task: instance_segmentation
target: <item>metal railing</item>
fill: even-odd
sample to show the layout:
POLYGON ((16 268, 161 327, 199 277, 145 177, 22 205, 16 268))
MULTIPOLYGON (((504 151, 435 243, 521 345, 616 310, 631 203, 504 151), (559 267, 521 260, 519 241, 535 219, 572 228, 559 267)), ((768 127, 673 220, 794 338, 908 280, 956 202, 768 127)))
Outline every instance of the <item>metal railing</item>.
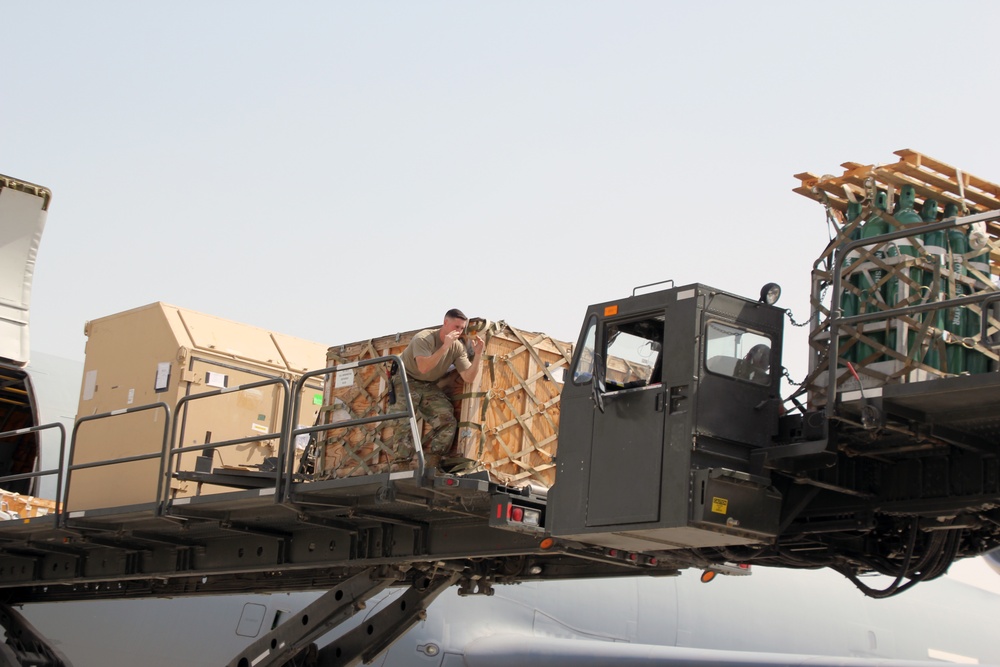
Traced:
POLYGON ((1000 219, 1000 211, 989 211, 983 213, 962 217, 949 218, 940 222, 923 225, 908 225, 898 230, 881 235, 849 242, 837 248, 834 254, 830 318, 828 320, 830 328, 828 375, 826 412, 829 417, 835 416, 837 379, 838 369, 840 328, 875 321, 950 307, 960 307, 1000 299, 995 293, 989 292, 914 305, 905 306, 844 317, 839 305, 841 301, 844 263, 852 251, 859 248, 877 246, 901 238, 920 236, 924 234, 1000 219))
MULTIPOLYGON (((405 400, 406 411, 356 418, 331 423, 291 429, 285 445, 290 449, 285 456, 286 464, 283 502, 291 502, 290 494, 294 473, 294 447, 297 436, 335 429, 340 429, 398 419, 407 419, 418 462, 417 479, 422 478, 425 470, 425 458, 420 442, 420 435, 418 431, 407 378, 400 358, 395 355, 381 357, 342 364, 306 373, 295 384, 295 395, 299 394, 306 381, 313 377, 334 375, 340 371, 351 370, 373 365, 395 362, 402 389, 402 397, 397 397, 397 403, 401 399, 405 400)), ((292 424, 297 424, 301 405, 295 401, 292 424)))
POLYGON ((71 505, 71 494, 74 474, 81 471, 151 460, 159 460, 155 497, 149 504, 157 516, 165 515, 171 502, 169 481, 179 472, 181 456, 186 453, 276 439, 277 463, 274 472, 275 503, 289 504, 293 502, 291 490, 295 482, 295 441, 298 436, 393 420, 407 420, 417 460, 416 479, 423 478, 426 463, 406 375, 399 356, 391 355, 337 365, 305 373, 291 385, 285 378, 274 378, 182 397, 173 409, 164 402, 160 402, 81 417, 75 421, 67 446, 66 427, 59 422, 1 433, 0 439, 51 429, 59 429, 60 437, 59 467, 35 472, 0 477, 0 485, 8 482, 54 475, 57 485, 55 518, 56 526, 65 527, 75 512, 71 505), (319 376, 335 376, 338 372, 392 362, 397 365, 402 395, 396 399, 405 406, 405 410, 295 428, 302 410, 299 398, 308 381, 319 376), (177 442, 181 425, 192 402, 267 386, 278 386, 281 394, 278 404, 282 412, 279 428, 271 432, 214 442, 183 446, 177 442), (74 463, 78 450, 80 429, 87 424, 153 410, 162 410, 165 416, 159 450, 122 457, 74 463))
MULTIPOLYGON (((160 460, 157 488, 154 498, 160 499, 165 484, 164 467, 171 422, 171 408, 164 402, 150 404, 112 411, 95 415, 84 416, 76 420, 73 428, 69 451, 69 463, 66 468, 66 485, 62 498, 63 514, 71 518, 73 513, 69 505, 69 501, 73 472, 86 469, 90 469, 155 459, 160 460), (159 409, 163 410, 165 414, 162 442, 160 451, 112 459, 105 459, 82 463, 72 463, 75 459, 78 434, 81 426, 90 422, 159 409)), ((64 516, 62 525, 66 525, 64 516)))
POLYGON ((63 505, 60 501, 63 488, 64 468, 66 461, 66 430, 65 425, 59 422, 54 422, 47 424, 8 431, 0 433, 0 440, 21 435, 40 432, 51 429, 58 429, 60 437, 59 459, 57 468, 36 471, 29 473, 14 474, 0 477, 0 488, 6 487, 6 483, 32 479, 38 479, 54 475, 56 479, 55 516, 56 525, 59 526, 62 518, 61 509, 63 505))
MULTIPOLYGON (((207 448, 219 448, 268 440, 278 440, 278 461, 274 472, 275 496, 281 479, 282 459, 286 450, 284 442, 287 436, 289 421, 290 386, 286 379, 278 377, 245 384, 182 397, 177 403, 172 426, 170 446, 166 453, 166 478, 171 479, 175 471, 174 463, 184 452, 203 451, 207 448), (279 431, 215 442, 184 446, 176 446, 179 435, 179 425, 182 413, 186 416, 188 405, 195 401, 251 390, 272 385, 279 386, 282 394, 280 404, 283 411, 279 431)), ((158 496, 161 502, 160 512, 161 514, 170 500, 167 489, 160 489, 158 496)))

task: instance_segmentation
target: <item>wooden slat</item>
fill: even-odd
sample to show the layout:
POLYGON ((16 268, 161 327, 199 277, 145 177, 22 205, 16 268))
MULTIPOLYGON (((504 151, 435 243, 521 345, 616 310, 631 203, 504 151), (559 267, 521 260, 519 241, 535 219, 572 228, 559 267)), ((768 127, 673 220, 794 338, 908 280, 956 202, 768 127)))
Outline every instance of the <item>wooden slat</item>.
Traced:
MULTIPOLYGON (((894 153, 900 158, 898 162, 881 165, 868 165, 850 161, 840 164, 844 171, 840 176, 826 175, 821 176, 811 172, 802 172, 794 175, 802 184, 792 190, 819 203, 828 204, 839 216, 846 212, 848 200, 843 190, 848 187, 859 201, 865 197, 867 180, 872 177, 877 188, 896 193, 905 185, 911 185, 917 194, 915 207, 918 211, 929 197, 935 199, 942 209, 951 202, 973 213, 1000 209, 1000 186, 964 172, 948 164, 909 149, 902 149, 894 153), (959 187, 959 174, 962 180, 962 188, 959 187)), ((993 246, 990 253, 992 274, 1000 274, 1000 247, 993 246)), ((1000 243, 1000 221, 987 222, 987 231, 994 244, 1000 243)), ((830 252, 829 246, 819 259, 830 252)), ((890 200, 890 212, 895 202, 890 200)))
MULTIPOLYGON (((963 194, 965 199, 977 205, 983 210, 993 210, 1000 209, 1000 199, 974 188, 968 187, 961 192, 956 180, 950 179, 938 173, 929 172, 909 163, 899 163, 892 166, 891 171, 897 174, 906 174, 918 182, 926 184, 940 191, 946 191, 954 195, 956 201, 960 201, 963 194)), ((885 171, 890 171, 886 166, 885 171)))
MULTIPOLYGON (((911 185, 918 195, 916 208, 919 209, 928 197, 935 200, 943 207, 946 203, 954 203, 960 206, 966 202, 955 193, 932 189, 920 181, 905 173, 897 173, 880 168, 875 171, 881 183, 890 183, 897 186, 897 193, 903 185, 911 185)), ((978 208, 973 204, 972 208, 978 208)))
MULTIPOLYGON (((925 166, 947 176, 956 182, 957 168, 910 149, 902 149, 894 153, 912 164, 915 158, 918 164, 925 166)), ((1000 186, 963 171, 967 185, 978 189, 990 195, 994 198, 1000 200, 1000 186)))

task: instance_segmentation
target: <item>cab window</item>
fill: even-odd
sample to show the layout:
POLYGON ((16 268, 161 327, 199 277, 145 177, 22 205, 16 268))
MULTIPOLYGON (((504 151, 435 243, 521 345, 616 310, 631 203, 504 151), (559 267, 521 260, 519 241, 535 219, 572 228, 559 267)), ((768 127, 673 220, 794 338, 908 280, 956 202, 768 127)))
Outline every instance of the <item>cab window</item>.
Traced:
POLYGON ((661 316, 626 322, 608 323, 605 328, 605 384, 608 391, 644 387, 661 382, 661 361, 663 346, 664 318, 661 316))
POLYGON ((709 372, 762 385, 769 385, 771 381, 771 339, 761 334, 728 324, 717 322, 710 322, 706 328, 705 367, 709 372))
POLYGON ((575 367, 573 373, 573 382, 577 384, 583 384, 590 381, 593 377, 595 362, 596 332, 596 316, 592 316, 587 326, 585 335, 581 344, 575 367))

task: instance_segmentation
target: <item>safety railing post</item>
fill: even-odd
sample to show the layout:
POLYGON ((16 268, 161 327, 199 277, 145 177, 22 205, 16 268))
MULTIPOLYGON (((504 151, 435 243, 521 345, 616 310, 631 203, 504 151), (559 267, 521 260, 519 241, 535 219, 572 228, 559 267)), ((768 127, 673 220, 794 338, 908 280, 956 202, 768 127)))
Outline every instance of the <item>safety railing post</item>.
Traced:
POLYGON ((40 432, 51 429, 58 429, 60 433, 60 443, 58 464, 56 468, 0 477, 0 489, 10 482, 42 478, 52 475, 56 475, 56 491, 54 501, 56 506, 55 511, 55 522, 57 527, 61 527, 61 511, 64 505, 61 501, 61 497, 63 481, 63 472, 66 460, 66 427, 60 422, 54 422, 47 424, 8 431, 0 433, 0 440, 21 435, 40 432))
MULTIPOLYGON (((88 415, 77 419, 72 430, 69 448, 69 462, 66 468, 66 477, 62 503, 66 516, 69 517, 69 498, 72 481, 72 475, 74 471, 148 460, 156 458, 160 460, 157 491, 155 498, 159 498, 160 490, 164 484, 163 477, 165 451, 171 418, 170 407, 165 403, 160 402, 151 404, 122 409, 94 415, 88 415), (81 426, 89 422, 156 409, 161 409, 165 412, 164 427, 164 433, 161 439, 161 446, 159 452, 95 461, 83 464, 74 464, 78 436, 81 426)), ((65 516, 61 525, 65 525, 65 516)))
MULTIPOLYGON (((202 450, 209 446, 216 448, 269 440, 277 440, 278 459, 275 471, 275 497, 277 502, 280 495, 280 485, 282 478, 283 460, 285 445, 284 440, 288 432, 288 423, 289 404, 294 401, 290 395, 289 381, 283 378, 275 377, 251 383, 218 389, 182 397, 177 403, 171 424, 169 440, 165 456, 166 462, 164 479, 171 479, 175 471, 174 461, 187 452, 202 450), (283 407, 283 415, 278 431, 206 444, 183 446, 177 446, 177 442, 182 414, 186 415, 187 405, 192 402, 277 384, 283 393, 283 400, 279 402, 283 407)), ((169 500, 169 485, 160 490, 160 505, 162 512, 166 513, 166 507, 169 500)))
MULTIPOLYGON (((425 468, 425 460, 418 431, 406 374, 403 370, 402 360, 395 354, 380 357, 341 364, 303 374, 295 384, 295 396, 299 393, 307 380, 314 377, 334 375, 339 371, 356 369, 371 365, 395 362, 399 371, 405 407, 406 411, 340 421, 329 424, 319 424, 307 427, 292 428, 288 434, 287 443, 289 450, 285 472, 285 482, 282 503, 291 504, 291 491, 294 479, 294 454, 291 449, 294 445, 297 436, 335 429, 339 429, 366 424, 405 418, 408 422, 418 462, 417 478, 422 480, 425 468)), ((299 405, 296 401, 292 424, 298 423, 299 405)))

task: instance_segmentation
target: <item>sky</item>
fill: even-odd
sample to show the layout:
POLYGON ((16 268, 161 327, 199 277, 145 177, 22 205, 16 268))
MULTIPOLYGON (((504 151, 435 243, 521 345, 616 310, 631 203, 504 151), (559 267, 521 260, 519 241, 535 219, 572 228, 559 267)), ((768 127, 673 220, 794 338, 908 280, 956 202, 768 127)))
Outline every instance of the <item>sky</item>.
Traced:
MULTIPOLYGON (((32 348, 82 360, 85 322, 158 300, 332 346, 431 325, 450 307, 572 342, 589 304, 629 296, 635 286, 661 281, 700 282, 751 297, 770 280, 785 288, 781 303, 801 322, 808 317, 809 269, 829 239, 821 205, 793 193, 796 172, 839 173, 841 162, 894 162, 893 150, 912 148, 990 180, 1000 180, 991 131, 997 98, 987 74, 997 62, 993 31, 1000 7, 989 2, 898 2, 821 4, 794 2, 345 2, 3 3, 0 49, 6 64, 0 96, 0 173, 48 186, 53 196, 32 293, 32 348)), ((784 361, 796 378, 806 374, 805 331, 790 330, 784 361)))
MULTIPOLYGON (((990 82, 1000 61, 995 44, 1000 5, 992 2, 547 2, 512 0, 501 2, 15 2, 1 1, 0 50, 5 64, 0 91, 0 173, 47 186, 54 192, 32 292, 32 344, 37 351, 83 360, 85 322, 158 300, 332 346, 435 324, 449 307, 573 342, 588 304, 629 296, 635 286, 671 279, 678 285, 697 281, 754 298, 767 281, 783 285, 782 305, 800 322, 808 318, 809 269, 828 241, 823 208, 792 192, 799 171, 839 174, 841 162, 889 163, 898 149, 914 149, 991 181, 1000 180, 994 125, 999 94, 990 82)), ((797 379, 806 374, 806 331, 788 326, 783 362, 797 379)))

